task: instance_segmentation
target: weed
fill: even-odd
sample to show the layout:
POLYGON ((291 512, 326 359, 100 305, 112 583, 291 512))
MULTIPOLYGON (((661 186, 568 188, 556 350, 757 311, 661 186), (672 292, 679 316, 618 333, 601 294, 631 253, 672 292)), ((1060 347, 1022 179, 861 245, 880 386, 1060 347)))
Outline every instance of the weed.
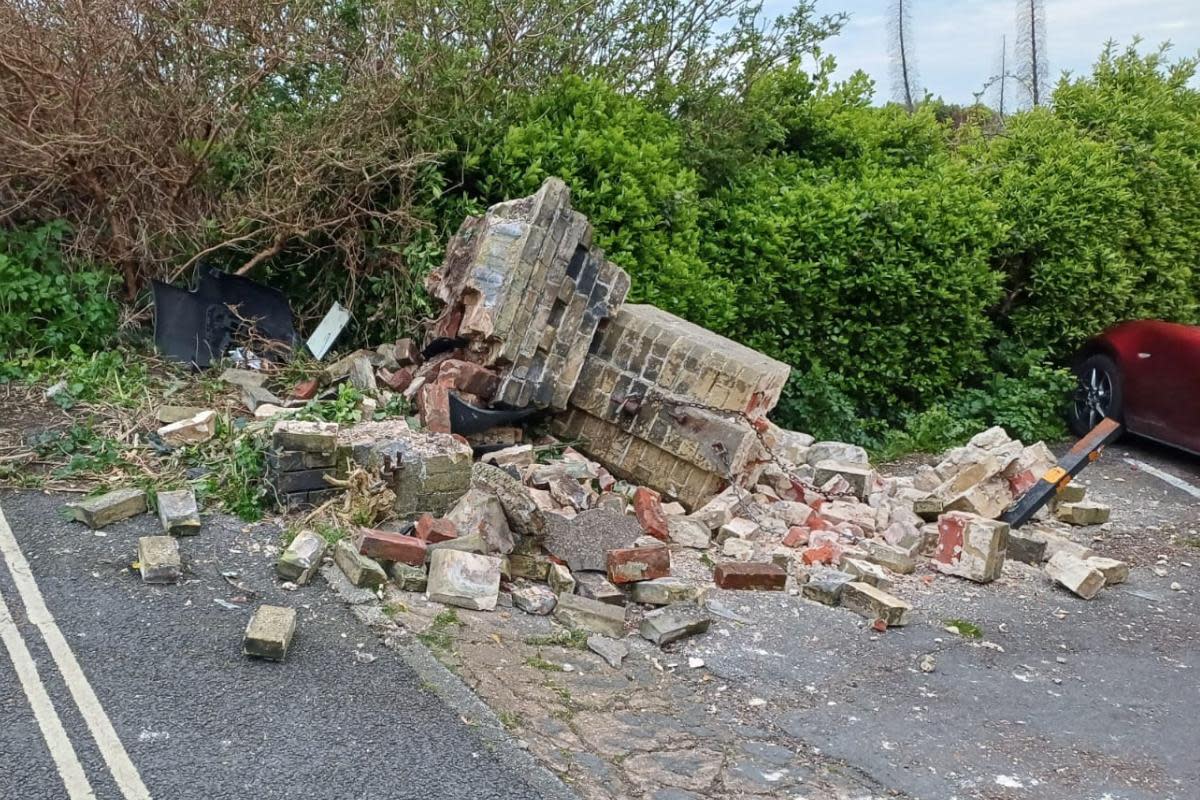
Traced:
POLYGON ((563 666, 546 660, 539 654, 525 658, 525 664, 540 670, 551 672, 564 672, 563 666))
POLYGON ((45 483, 45 477, 41 474, 32 471, 15 464, 0 464, 0 484, 22 489, 38 489, 43 487, 45 483))
POLYGON ((261 519, 268 494, 268 489, 264 479, 265 461, 265 441, 251 434, 236 434, 222 422, 218 427, 218 436, 203 452, 215 456, 203 461, 209 472, 205 479, 201 490, 203 495, 218 499, 226 510, 245 521, 252 522, 261 519))
POLYGON ((1200 536, 1189 536, 1182 539, 1182 544, 1187 547, 1200 549, 1200 536))
POLYGON ((339 386, 337 397, 328 401, 312 400, 296 415, 298 419, 314 421, 336 422, 343 425, 349 425, 361 421, 361 402, 363 398, 363 393, 348 383, 344 383, 339 386))
POLYGON ((506 709, 502 709, 496 712, 498 718, 502 726, 509 730, 515 730, 523 725, 524 721, 520 714, 506 709))
POLYGON ((944 627, 948 630, 970 639, 983 639, 983 632, 980 627, 966 620, 956 619, 943 620, 944 627))
POLYGON ((314 526, 313 530, 324 539, 331 547, 336 545, 339 540, 346 538, 347 533, 340 528, 334 525, 326 523, 318 523, 314 526))
POLYGON ((90 421, 77 422, 65 430, 46 430, 35 437, 33 444, 36 452, 43 457, 67 457, 67 463, 53 472, 56 477, 76 477, 103 473, 126 466, 126 462, 122 459, 120 443, 99 433, 90 421))
POLYGON ((700 562, 710 570, 715 570, 716 566, 716 563, 707 552, 703 552, 700 557, 700 562))
POLYGON ((396 601, 395 601, 384 604, 383 611, 390 619, 394 619, 401 614, 408 613, 408 607, 403 603, 396 601))
POLYGON ((451 625, 461 625, 456 613, 452 608, 438 613, 433 619, 429 627, 423 632, 417 635, 418 640, 434 651, 447 651, 451 649, 453 640, 448 630, 451 625))

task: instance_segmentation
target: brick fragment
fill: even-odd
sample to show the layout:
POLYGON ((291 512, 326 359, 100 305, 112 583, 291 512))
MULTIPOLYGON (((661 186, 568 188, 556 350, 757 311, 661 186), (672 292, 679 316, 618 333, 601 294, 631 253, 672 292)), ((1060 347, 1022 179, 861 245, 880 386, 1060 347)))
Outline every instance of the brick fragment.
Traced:
POLYGON ((666 546, 622 548, 607 551, 607 573, 610 581, 615 584, 632 583, 670 576, 671 563, 669 550, 666 546))
POLYGON ((441 363, 438 373, 437 382, 445 387, 478 396, 484 400, 490 400, 495 394, 499 386, 500 380, 499 376, 490 370, 478 364, 456 359, 449 359, 441 363))
POLYGON ((983 583, 994 581, 1000 577, 1003 569, 1008 544, 1009 526, 1005 523, 961 512, 943 514, 939 521, 939 540, 933 559, 934 568, 944 573, 983 583))
POLYGON ((339 427, 337 423, 294 420, 279 420, 272 429, 272 444, 275 449, 285 451, 299 451, 311 453, 332 453, 336 450, 339 427))
POLYGON ((444 386, 434 383, 425 383, 417 393, 417 405, 423 425, 428 431, 436 433, 451 433, 449 402, 449 392, 444 386))
POLYGON ((639 522, 647 533, 662 541, 669 541, 669 522, 662 508, 661 495, 657 492, 647 487, 639 487, 634 491, 633 502, 635 515, 639 522))
POLYGON ((438 543, 458 538, 458 532, 453 521, 443 518, 435 518, 432 514, 424 513, 417 519, 414 530, 414 536, 427 543, 438 543))
POLYGON ((1110 507, 1101 504, 1089 502, 1080 502, 1078 503, 1059 503, 1056 507, 1055 512, 1058 519, 1072 525, 1079 526, 1099 525, 1108 522, 1110 515, 1110 507))
POLYGON ((421 565, 425 563, 429 541, 413 536, 373 529, 363 528, 357 532, 356 542, 359 554, 370 558, 416 565, 421 565))
POLYGON ((315 397, 320 387, 319 381, 315 378, 311 378, 299 382, 294 385, 291 391, 291 397, 298 400, 310 400, 315 397))
POLYGON ((1105 586, 1117 585, 1125 582, 1129 578, 1130 569, 1127 563, 1111 558, 1095 556, 1086 559, 1085 563, 1089 566, 1100 571, 1105 577, 1105 586))
POLYGON ((165 533, 177 536, 199 534, 201 523, 195 493, 190 489, 177 490, 158 492, 157 499, 159 519, 165 533))
POLYGON ((291 581, 299 585, 306 585, 320 565, 327 548, 325 539, 311 530, 303 530, 298 533, 276 561, 276 574, 284 580, 291 581))
POLYGON ((159 428, 157 433, 162 442, 169 447, 180 447, 204 443, 212 439, 216 432, 217 415, 215 411, 209 410, 204 410, 189 418, 170 423, 159 428))
POLYGON ((749 590, 782 591, 786 586, 787 572, 773 563, 743 563, 725 562, 717 565, 713 576, 715 584, 721 589, 732 590, 749 590))

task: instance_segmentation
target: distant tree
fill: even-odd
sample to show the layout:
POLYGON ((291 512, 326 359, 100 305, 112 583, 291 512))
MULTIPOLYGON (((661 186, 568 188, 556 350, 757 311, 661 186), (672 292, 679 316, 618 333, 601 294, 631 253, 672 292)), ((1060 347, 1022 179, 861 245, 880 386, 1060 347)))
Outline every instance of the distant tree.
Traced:
POLYGON ((1048 63, 1046 57, 1046 16, 1044 0, 1017 0, 1017 66, 1015 75, 1034 107, 1039 106, 1043 102, 1048 81, 1048 63))
POLYGON ((889 23, 891 43, 891 57, 894 93, 897 101, 903 103, 910 112, 914 110, 920 95, 917 85, 918 81, 914 56, 912 29, 912 10, 913 0, 892 0, 889 16, 889 23))

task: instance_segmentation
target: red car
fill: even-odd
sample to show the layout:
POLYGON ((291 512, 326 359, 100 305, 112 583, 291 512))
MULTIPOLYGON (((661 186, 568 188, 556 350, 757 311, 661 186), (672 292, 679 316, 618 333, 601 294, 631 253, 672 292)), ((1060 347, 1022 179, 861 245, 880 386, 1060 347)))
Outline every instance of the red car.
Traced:
POLYGON ((1121 421, 1129 432, 1200 454, 1200 327, 1157 321, 1135 321, 1120 324, 1091 339, 1078 354, 1074 370, 1078 383, 1069 414, 1071 429, 1080 437, 1106 416, 1121 421))

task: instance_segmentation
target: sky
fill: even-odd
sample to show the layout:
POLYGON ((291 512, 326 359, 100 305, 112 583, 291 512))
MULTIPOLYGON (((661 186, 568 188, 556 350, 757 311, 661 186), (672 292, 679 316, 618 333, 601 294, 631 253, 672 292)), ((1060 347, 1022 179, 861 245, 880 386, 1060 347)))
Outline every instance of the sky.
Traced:
MULTIPOLYGON (((1016 40, 1016 0, 909 0, 913 16, 913 43, 920 85, 949 102, 970 103, 989 76, 998 73, 1002 37, 1007 33, 1010 46, 1016 40)), ((1195 55, 1200 48, 1200 0, 1045 0, 1047 23, 1047 54, 1053 83, 1064 69, 1076 74, 1089 72, 1105 42, 1111 38, 1123 45, 1139 34, 1146 49, 1171 40, 1175 57, 1195 55)), ((876 80, 877 102, 892 99, 887 18, 888 0, 816 0, 819 13, 848 12, 852 16, 841 34, 825 47, 838 60, 840 78, 860 68, 876 80)), ((780 14, 794 6, 789 0, 766 0, 767 11, 780 14)))

